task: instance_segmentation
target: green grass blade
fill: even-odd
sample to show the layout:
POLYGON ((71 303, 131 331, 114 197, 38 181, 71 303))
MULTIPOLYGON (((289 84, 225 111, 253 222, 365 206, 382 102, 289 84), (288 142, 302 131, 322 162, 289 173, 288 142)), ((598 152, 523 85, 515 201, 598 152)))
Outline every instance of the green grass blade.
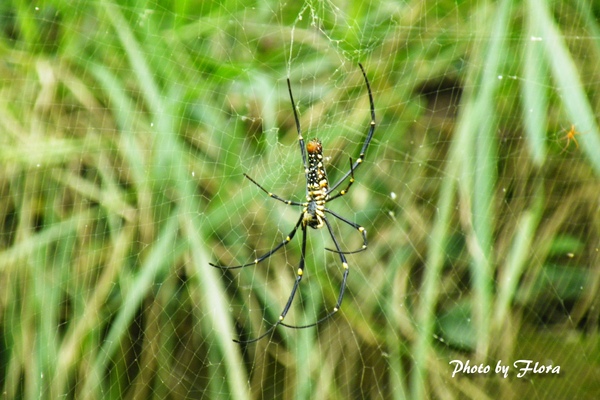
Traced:
POLYGON ((568 48, 551 15, 546 2, 542 0, 528 0, 528 11, 537 19, 540 33, 536 36, 542 39, 538 44, 544 48, 546 58, 550 66, 551 73, 560 94, 560 98, 570 120, 567 126, 571 124, 575 125, 577 131, 585 134, 581 135, 580 141, 582 150, 587 156, 589 161, 593 166, 597 175, 600 175, 600 159, 599 155, 600 143, 600 131, 594 117, 596 114, 587 97, 577 68, 568 48))
POLYGON ((97 354, 96 358, 87 376, 83 391, 88 398, 93 398, 102 393, 103 378, 113 355, 120 345, 121 341, 126 334, 133 320, 135 314, 154 285, 160 282, 166 272, 181 256, 187 245, 184 241, 177 241, 178 225, 178 215, 174 214, 163 226, 162 230, 158 236, 155 244, 148 253, 145 260, 141 265, 138 273, 131 283, 130 288, 123 288, 124 293, 121 307, 110 327, 108 334, 97 354))

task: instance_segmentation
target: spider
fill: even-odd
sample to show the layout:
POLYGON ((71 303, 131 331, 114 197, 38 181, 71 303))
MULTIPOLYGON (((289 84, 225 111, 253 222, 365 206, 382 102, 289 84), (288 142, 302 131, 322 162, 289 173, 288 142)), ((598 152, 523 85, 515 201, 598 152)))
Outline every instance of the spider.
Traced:
POLYGON ((369 95, 371 120, 369 128, 359 156, 354 163, 350 157, 350 169, 334 184, 330 186, 323 162, 323 149, 321 141, 316 138, 312 139, 305 144, 300 125, 289 78, 287 80, 288 89, 293 110, 301 156, 305 174, 306 184, 306 202, 300 202, 285 199, 267 190, 247 174, 243 175, 270 197, 291 206, 301 207, 300 215, 294 227, 284 240, 272 249, 252 261, 245 264, 234 266, 222 266, 210 263, 211 266, 225 270, 242 268, 255 265, 267 259, 293 239, 299 228, 302 232, 301 253, 295 281, 288 299, 277 321, 261 335, 253 339, 243 340, 233 340, 238 343, 253 343, 269 335, 279 325, 295 329, 309 328, 317 325, 331 317, 340 309, 346 287, 349 270, 349 266, 345 255, 359 252, 367 249, 367 237, 365 228, 327 208, 326 204, 347 194, 354 181, 354 173, 363 162, 375 129, 375 109, 370 84, 363 66, 359 63, 369 95), (304 274, 306 253, 307 234, 308 228, 319 229, 326 227, 333 242, 335 249, 325 249, 338 254, 343 270, 343 275, 338 297, 333 310, 313 323, 301 326, 290 325, 283 322, 291 306, 304 274), (335 234, 327 215, 337 219, 355 229, 361 234, 363 243, 360 249, 352 251, 343 251, 335 234), (331 195, 347 178, 349 179, 346 187, 331 195))
POLYGON ((576 146, 576 148, 579 148, 577 140, 575 137, 575 135, 581 134, 575 130, 575 125, 572 124, 570 130, 568 131, 565 129, 562 130, 566 132, 566 135, 561 138, 563 140, 567 139, 566 140, 567 142, 564 148, 561 152, 561 153, 565 152, 568 148, 572 139, 576 146))

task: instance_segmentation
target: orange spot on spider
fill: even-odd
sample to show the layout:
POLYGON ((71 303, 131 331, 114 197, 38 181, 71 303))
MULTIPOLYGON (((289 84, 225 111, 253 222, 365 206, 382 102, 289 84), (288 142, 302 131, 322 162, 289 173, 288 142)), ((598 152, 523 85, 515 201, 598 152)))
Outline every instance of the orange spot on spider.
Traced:
POLYGON ((308 153, 317 153, 322 151, 322 146, 320 141, 316 138, 311 140, 306 144, 306 148, 308 153))

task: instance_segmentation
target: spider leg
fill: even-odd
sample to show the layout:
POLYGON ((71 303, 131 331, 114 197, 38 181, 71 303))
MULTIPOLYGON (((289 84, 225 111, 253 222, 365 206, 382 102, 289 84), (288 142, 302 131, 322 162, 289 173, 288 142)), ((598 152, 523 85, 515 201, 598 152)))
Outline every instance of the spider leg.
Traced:
POLYGON ((234 342, 244 344, 252 343, 257 341, 263 338, 268 335, 279 325, 289 326, 285 324, 284 325, 283 321, 287 314, 291 306, 298 288, 302 279, 304 270, 305 262, 306 247, 307 235, 307 228, 304 224, 302 227, 302 239, 301 256, 296 278, 292 290, 284 308, 279 317, 277 322, 276 322, 265 332, 261 335, 253 339, 245 340, 234 340, 234 342))
POLYGON ((305 173, 306 177, 308 175, 307 158, 305 144, 302 134, 301 130, 301 126, 299 121, 296 107, 292 92, 291 85, 289 78, 287 80, 288 89, 293 110, 294 118, 297 132, 299 144, 301 152, 302 160, 305 173))
MULTIPOLYGON (((342 251, 343 254, 352 254, 364 251, 367 247, 367 236, 365 228, 357 224, 334 212, 326 208, 324 211, 330 214, 336 218, 349 225, 361 233, 363 240, 363 244, 361 248, 357 250, 353 251, 342 251)), ((326 250, 337 253, 339 252, 339 248, 336 250, 328 248, 324 248, 326 250)))
POLYGON ((327 218, 323 218, 328 230, 331 237, 337 250, 338 251, 335 252, 339 254, 343 269, 343 275, 339 293, 338 298, 334 307, 333 310, 326 315, 315 322, 307 325, 300 326, 296 326, 290 325, 283 323, 280 318, 279 324, 288 328, 297 329, 303 329, 312 327, 317 325, 321 323, 329 318, 339 311, 342 302, 346 287, 348 274, 349 274, 349 267, 346 258, 344 254, 341 250, 338 242, 336 238, 331 225, 327 218))
POLYGON ((298 221, 290 233, 286 237, 284 240, 271 250, 255 259, 254 261, 245 264, 234 266, 222 266, 211 263, 208 265, 225 270, 233 269, 237 269, 253 265, 256 265, 262 261, 268 258, 273 254, 292 240, 299 227, 302 223, 303 218, 303 214, 302 212, 298 221))
MULTIPOLYGON (((342 190, 333 196, 328 198, 327 202, 331 201, 348 193, 349 190, 355 180, 354 177, 354 169, 352 161, 352 159, 350 156, 350 178, 349 182, 347 186, 344 190, 342 190)), ((340 184, 335 184, 334 187, 338 186, 340 184)))
POLYGON ((376 124, 375 117, 375 111, 374 102, 370 85, 365 71, 362 64, 358 63, 361 70, 367 87, 370 105, 371 122, 370 123, 369 129, 358 159, 355 161, 350 170, 343 175, 340 180, 330 187, 330 191, 334 191, 348 176, 353 175, 354 171, 361 165, 364 160, 365 154, 372 139, 374 132, 376 124))
POLYGON ((244 172, 244 176, 257 186, 260 189, 264 192, 270 197, 274 199, 282 202, 288 205, 299 206, 305 206, 305 204, 303 203, 298 202, 284 199, 273 193, 267 190, 252 178, 246 174, 244 172))

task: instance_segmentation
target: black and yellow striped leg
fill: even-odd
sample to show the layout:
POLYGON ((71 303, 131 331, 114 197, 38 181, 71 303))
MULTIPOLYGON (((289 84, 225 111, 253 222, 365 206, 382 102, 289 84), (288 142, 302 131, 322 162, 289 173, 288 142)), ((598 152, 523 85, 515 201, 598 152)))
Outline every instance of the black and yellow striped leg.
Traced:
POLYGON ((306 247, 307 237, 307 227, 302 225, 302 243, 300 263, 297 271, 297 275, 292 290, 284 308, 279 317, 277 322, 271 326, 268 330, 258 337, 253 339, 245 340, 234 340, 234 342, 245 344, 255 342, 263 338, 268 335, 279 325, 289 326, 285 324, 284 325, 283 321, 290 309, 303 276, 304 269, 305 263, 306 247))
POLYGON ((338 251, 335 252, 339 254, 343 269, 342 283, 341 284, 340 289, 336 303, 332 311, 314 323, 306 325, 300 326, 296 326, 290 325, 280 322, 280 325, 290 328, 295 329, 303 329, 312 327, 317 325, 321 323, 329 318, 339 311, 341 306, 345 291, 347 282, 347 278, 349 273, 349 267, 345 256, 343 252, 341 251, 340 246, 335 236, 331 224, 325 217, 324 221, 328 229, 330 235, 332 239, 337 250, 338 251))
POLYGON ((363 163, 367 149, 368 149, 374 133, 376 125, 375 109, 373 97, 370 85, 365 71, 362 65, 359 62, 359 66, 363 75, 367 88, 370 106, 370 113, 371 119, 368 131, 360 153, 358 159, 351 165, 351 169, 342 176, 339 181, 332 185, 330 190, 332 191, 340 185, 348 176, 353 175, 355 170, 363 163))
MULTIPOLYGON (((367 233, 365 228, 328 209, 325 209, 324 211, 338 219, 357 230, 357 231, 361 233, 363 241, 363 245, 360 249, 352 251, 343 251, 342 254, 352 254, 364 251, 367 247, 368 244, 367 239, 367 233)), ((337 253, 339 251, 329 248, 325 248, 326 250, 337 253)))
POLYGON ((289 78, 287 80, 288 89, 293 110, 294 117, 296 126, 301 154, 303 165, 305 171, 305 175, 308 171, 307 166, 307 158, 305 144, 304 140, 302 135, 301 128, 297 112, 295 103, 292 92, 291 85, 289 78))
POLYGON ((248 263, 236 266, 222 266, 211 263, 208 263, 213 267, 222 269, 226 270, 233 269, 237 269, 253 265, 256 265, 262 261, 268 258, 273 254, 286 245, 292 240, 296 233, 298 228, 302 224, 303 216, 302 214, 291 232, 287 235, 285 239, 274 248, 266 253, 260 256, 253 261, 248 263))
POLYGON ((264 192, 270 197, 274 199, 282 202, 289 205, 298 206, 304 206, 307 204, 294 201, 284 199, 266 189, 252 178, 248 175, 244 173, 244 176, 257 186, 260 189, 264 192))
MULTIPOLYGON (((354 177, 354 169, 352 161, 352 158, 350 158, 350 179, 348 184, 346 188, 335 195, 330 197, 327 201, 328 202, 329 202, 348 193, 349 190, 355 180, 354 177)), ((334 185, 330 188, 330 191, 334 191, 340 183, 341 185, 342 180, 339 181, 334 185)))

